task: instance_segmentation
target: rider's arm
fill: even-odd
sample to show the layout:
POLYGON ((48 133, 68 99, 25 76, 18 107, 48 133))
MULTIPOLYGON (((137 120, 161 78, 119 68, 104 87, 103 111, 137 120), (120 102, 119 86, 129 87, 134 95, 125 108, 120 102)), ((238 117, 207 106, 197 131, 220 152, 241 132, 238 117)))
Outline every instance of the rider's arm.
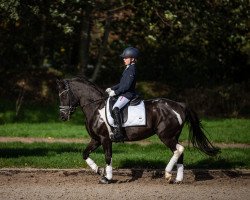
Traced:
POLYGON ((116 85, 110 88, 113 90, 115 90, 119 88, 120 83, 116 85))

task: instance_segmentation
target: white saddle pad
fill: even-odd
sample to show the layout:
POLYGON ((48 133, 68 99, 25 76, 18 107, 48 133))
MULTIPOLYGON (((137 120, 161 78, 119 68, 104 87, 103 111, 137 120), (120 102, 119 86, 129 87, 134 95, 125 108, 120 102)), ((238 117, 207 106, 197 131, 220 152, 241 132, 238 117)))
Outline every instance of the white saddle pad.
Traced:
MULTIPOLYGON (((129 106, 128 109, 128 118, 126 122, 122 125, 123 127, 138 126, 145 126, 146 124, 146 117, 145 106, 144 101, 140 101, 142 102, 138 105, 134 106, 129 106)), ((114 122, 114 120, 111 115, 109 107, 109 100, 108 98, 107 103, 105 109, 107 121, 110 126, 115 127, 114 122)))

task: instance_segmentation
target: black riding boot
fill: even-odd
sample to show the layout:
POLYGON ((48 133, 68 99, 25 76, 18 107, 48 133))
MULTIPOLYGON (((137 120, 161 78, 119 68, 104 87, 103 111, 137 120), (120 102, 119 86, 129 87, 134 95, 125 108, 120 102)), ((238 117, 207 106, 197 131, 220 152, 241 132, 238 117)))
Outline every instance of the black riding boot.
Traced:
POLYGON ((115 107, 113 110, 114 123, 117 127, 114 128, 114 135, 112 139, 113 141, 118 142, 123 142, 124 138, 122 124, 121 116, 120 115, 120 111, 118 107, 115 107))

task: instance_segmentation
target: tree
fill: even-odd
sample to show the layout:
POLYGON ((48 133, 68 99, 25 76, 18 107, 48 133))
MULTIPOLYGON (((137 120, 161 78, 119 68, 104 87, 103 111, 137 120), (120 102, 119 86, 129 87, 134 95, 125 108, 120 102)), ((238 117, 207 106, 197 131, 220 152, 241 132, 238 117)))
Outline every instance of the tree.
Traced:
POLYGON ((110 1, 104 0, 86 1, 72 0, 68 1, 62 0, 55 1, 47 0, 11 0, 7 1, 1 0, 0 5, 1 12, 0 35, 1 39, 0 48, 1 63, 0 64, 1 70, 27 68, 31 67, 36 68, 52 67, 61 70, 65 73, 75 74, 79 72, 83 73, 94 81, 103 79, 99 74, 112 74, 108 77, 111 81, 117 74, 111 72, 118 72, 118 69, 112 66, 119 65, 118 53, 130 45, 138 47, 142 53, 142 59, 138 64, 139 79, 148 80, 155 80, 168 83, 187 86, 213 84, 246 80, 246 71, 249 64, 249 51, 250 47, 248 35, 249 29, 247 24, 249 13, 247 0, 211 0, 201 1, 195 0, 185 1, 181 0, 169 1, 154 0, 150 1, 143 0, 135 1, 110 1))

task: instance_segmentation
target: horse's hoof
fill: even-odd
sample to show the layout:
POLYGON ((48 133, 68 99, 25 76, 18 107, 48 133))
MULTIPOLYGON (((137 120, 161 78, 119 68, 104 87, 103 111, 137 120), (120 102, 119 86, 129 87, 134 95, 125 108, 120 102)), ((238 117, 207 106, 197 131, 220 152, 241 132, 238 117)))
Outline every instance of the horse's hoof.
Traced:
POLYGON ((105 177, 104 176, 99 180, 99 184, 110 184, 111 182, 111 180, 109 180, 105 177))
POLYGON ((165 172, 165 180, 166 178, 167 182, 170 182, 172 177, 172 174, 171 174, 167 172, 165 172))
POLYGON ((98 167, 97 172, 98 175, 103 176, 104 176, 105 171, 104 168, 98 167))
POLYGON ((179 185, 183 183, 182 181, 174 180, 175 181, 170 181, 170 184, 174 184, 179 185))

